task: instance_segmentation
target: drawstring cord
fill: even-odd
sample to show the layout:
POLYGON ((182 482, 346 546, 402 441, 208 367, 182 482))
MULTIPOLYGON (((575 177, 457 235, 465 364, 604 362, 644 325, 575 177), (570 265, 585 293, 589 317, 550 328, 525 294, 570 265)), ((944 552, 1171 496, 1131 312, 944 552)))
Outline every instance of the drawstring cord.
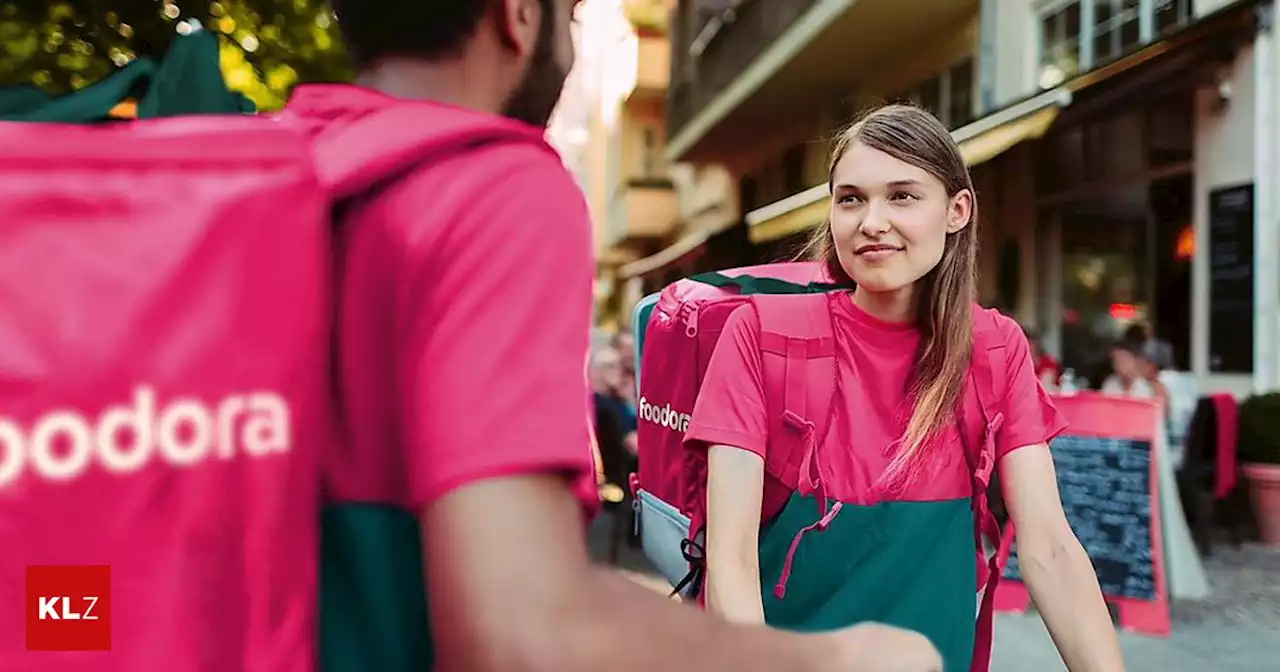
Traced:
POLYGON ((814 493, 816 499, 821 502, 822 515, 820 519, 798 531, 790 543, 778 582, 774 586, 774 594, 777 599, 784 599, 788 580, 790 575, 794 558, 801 540, 806 532, 815 531, 821 532, 827 528, 842 508, 843 503, 838 501, 832 506, 827 499, 825 486, 818 468, 816 430, 813 423, 788 412, 784 415, 784 420, 790 424, 802 426, 806 451, 801 465, 800 476, 814 493))

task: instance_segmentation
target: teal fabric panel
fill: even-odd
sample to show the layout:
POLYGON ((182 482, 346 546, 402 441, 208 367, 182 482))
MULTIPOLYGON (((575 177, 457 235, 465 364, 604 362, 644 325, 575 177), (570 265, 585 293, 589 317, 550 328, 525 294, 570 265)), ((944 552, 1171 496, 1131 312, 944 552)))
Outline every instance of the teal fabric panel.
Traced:
POLYGON ((434 654, 427 609, 419 523, 411 513, 393 507, 368 504, 332 505, 322 514, 319 634, 320 669, 324 672, 422 672, 432 669, 434 654))
POLYGON ((946 670, 968 670, 974 645, 977 604, 973 522, 970 499, 917 502, 885 502, 870 506, 845 505, 826 530, 806 532, 797 548, 784 599, 778 599, 773 592, 794 534, 819 519, 819 505, 813 498, 796 494, 760 534, 761 581, 766 622, 775 627, 798 631, 824 631, 871 620, 913 630, 927 636, 941 652, 946 670))

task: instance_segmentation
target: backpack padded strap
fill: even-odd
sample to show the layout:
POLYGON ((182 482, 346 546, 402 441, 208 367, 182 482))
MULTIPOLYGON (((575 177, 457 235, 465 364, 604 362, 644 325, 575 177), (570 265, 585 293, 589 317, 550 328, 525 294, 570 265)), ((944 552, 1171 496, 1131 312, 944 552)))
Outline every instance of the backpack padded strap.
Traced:
POLYGON ((338 200, 356 195, 385 180, 390 179, 435 154, 464 147, 500 141, 521 142, 547 146, 538 133, 515 122, 477 115, 440 116, 427 114, 424 110, 406 106, 397 106, 376 111, 354 121, 327 129, 318 137, 314 147, 316 169, 323 186, 338 200))
MULTIPOLYGON (((1008 389, 1007 347, 1001 335, 995 311, 975 305, 973 309, 973 356, 971 369, 973 373, 975 391, 981 406, 984 424, 993 434, 1003 422, 1001 406, 1008 389)), ((975 471, 984 495, 994 466, 994 442, 984 438, 975 471)))
POLYGON ((828 427, 836 389, 835 344, 827 294, 805 294, 771 295, 762 294, 751 296, 760 324, 760 345, 763 359, 766 354, 783 357, 784 374, 780 376, 765 374, 765 394, 771 415, 770 429, 773 436, 788 436, 792 439, 771 442, 766 468, 784 483, 791 485, 798 484, 807 457, 812 459, 810 445, 819 445, 828 427))
POLYGON ((983 595, 976 624, 975 645, 971 662, 971 672, 988 672, 993 638, 994 598, 1003 568, 1002 558, 1007 555, 1007 550, 1000 548, 1001 536, 998 523, 988 504, 988 490, 995 463, 995 439, 1005 419, 1001 407, 1008 390, 1007 346, 1001 333, 996 311, 974 305, 973 309, 973 347, 971 368, 975 393, 979 400, 983 417, 983 431, 977 456, 965 450, 973 481, 973 499, 975 534, 981 572, 983 595), (993 546, 994 553, 987 559, 983 550, 983 538, 993 546))

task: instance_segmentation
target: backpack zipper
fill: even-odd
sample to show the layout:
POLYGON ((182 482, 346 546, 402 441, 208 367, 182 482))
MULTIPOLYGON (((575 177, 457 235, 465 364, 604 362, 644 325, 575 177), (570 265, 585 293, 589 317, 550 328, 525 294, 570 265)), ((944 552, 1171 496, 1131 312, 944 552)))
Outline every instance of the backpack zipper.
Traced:
POLYGON ((696 337, 698 330, 698 308, 696 304, 692 303, 682 303, 677 312, 683 319, 683 323, 685 326, 685 332, 687 337, 692 338, 696 337))

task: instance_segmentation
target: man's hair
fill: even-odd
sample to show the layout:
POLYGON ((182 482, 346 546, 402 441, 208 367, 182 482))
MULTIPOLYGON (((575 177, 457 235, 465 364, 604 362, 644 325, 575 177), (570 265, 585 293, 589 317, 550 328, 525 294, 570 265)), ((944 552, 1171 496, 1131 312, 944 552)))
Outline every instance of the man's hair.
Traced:
MULTIPOLYGON (((439 59, 458 55, 473 36, 485 13, 490 10, 494 0, 331 0, 349 56, 356 67, 363 67, 381 58, 392 57, 439 59)), ((539 0, 544 10, 550 11, 552 0, 539 0)))
POLYGON ((398 57, 437 59, 458 55, 474 34, 483 16, 490 8, 492 0, 407 0, 400 2, 381 2, 377 0, 331 0, 350 57, 356 67, 362 67, 381 58, 398 57))

